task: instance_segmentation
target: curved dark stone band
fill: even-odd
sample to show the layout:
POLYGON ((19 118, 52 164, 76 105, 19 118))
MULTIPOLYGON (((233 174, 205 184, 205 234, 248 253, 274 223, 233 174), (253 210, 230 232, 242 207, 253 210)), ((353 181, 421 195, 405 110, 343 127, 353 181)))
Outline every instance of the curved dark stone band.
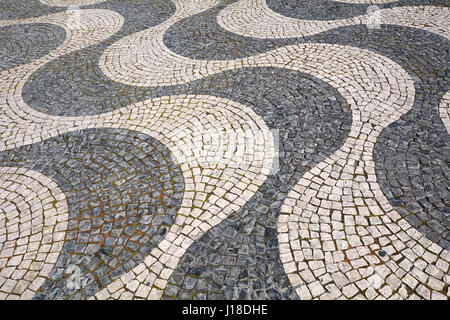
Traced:
POLYGON ((369 7, 375 5, 379 8, 382 9, 405 6, 425 6, 430 5, 441 6, 445 5, 445 1, 439 0, 402 0, 393 2, 385 3, 368 4, 348 3, 341 2, 330 0, 266 0, 268 7, 274 11, 284 16, 294 18, 308 20, 333 20, 344 19, 366 14, 369 7))
POLYGON ((13 25, 0 28, 0 42, 2 46, 0 53, 0 72, 10 69, 17 66, 29 63, 40 58, 55 49, 62 44, 66 36, 65 30, 58 26, 50 24, 36 23, 37 24, 13 25))
POLYGON ((34 299, 73 299, 88 298, 117 278, 140 263, 163 238, 174 221, 175 215, 179 209, 184 191, 184 181, 178 165, 174 163, 168 149, 153 138, 137 132, 118 129, 87 129, 66 134, 34 144, 6 151, 0 153, 0 163, 4 166, 24 167, 39 172, 55 181, 64 193, 68 202, 69 220, 67 232, 64 244, 55 266, 34 299), (70 274, 76 270, 80 273, 78 288, 70 284, 70 274))
POLYGON ((21 0, 2 0, 1 3, 0 20, 23 19, 37 17, 53 13, 61 12, 66 10, 66 8, 60 7, 51 7, 43 4, 38 0, 29 0, 25 1, 21 0))

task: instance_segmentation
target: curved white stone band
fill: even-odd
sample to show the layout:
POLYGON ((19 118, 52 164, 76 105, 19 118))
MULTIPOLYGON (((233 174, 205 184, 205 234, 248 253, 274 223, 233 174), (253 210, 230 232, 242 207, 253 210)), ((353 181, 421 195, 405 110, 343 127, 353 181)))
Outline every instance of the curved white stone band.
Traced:
POLYGON ((44 281, 54 266, 64 243, 65 235, 67 227, 68 213, 67 203, 64 195, 54 181, 35 171, 11 167, 0 167, 0 300, 21 299, 31 299, 44 281))
POLYGON ((317 34, 332 29, 345 26, 364 24, 370 26, 376 24, 389 24, 417 28, 432 32, 450 39, 450 8, 446 7, 423 6, 421 7, 400 7, 384 9, 379 10, 376 15, 372 14, 363 15, 346 19, 325 21, 315 20, 303 20, 287 17, 275 12, 268 7, 265 0, 242 0, 228 6, 219 13, 217 17, 217 21, 220 26, 226 30, 244 36, 258 38, 290 38, 307 36, 317 34))
POLYGON ((446 91, 448 92, 442 97, 439 108, 440 116, 448 133, 450 134, 450 91, 446 91))
MULTIPOLYGON (((197 66, 195 61, 178 55, 169 50, 163 43, 163 35, 170 26, 183 19, 208 9, 219 3, 219 0, 175 0, 176 10, 173 16, 159 25, 125 37, 116 42, 105 50, 99 61, 99 66, 103 73, 111 79, 118 82, 136 86, 151 86, 168 85, 180 83, 204 77, 208 73, 200 74, 203 70, 193 70, 197 66), (181 79, 174 82, 173 77, 178 77, 181 79), (173 75, 181 73, 179 76, 173 75), (198 72, 193 74, 190 72, 198 72), (187 74, 189 78, 185 78, 187 74)), ((207 64, 207 61, 202 61, 201 64, 207 64)))

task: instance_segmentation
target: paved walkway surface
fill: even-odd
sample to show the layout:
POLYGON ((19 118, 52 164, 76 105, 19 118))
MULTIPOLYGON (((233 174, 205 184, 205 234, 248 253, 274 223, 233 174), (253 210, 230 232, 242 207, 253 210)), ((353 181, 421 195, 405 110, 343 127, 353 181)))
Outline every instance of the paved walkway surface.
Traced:
POLYGON ((89 0, 1 0, 0 5, 0 299, 450 299, 450 166, 450 4, 445 0, 89 0))

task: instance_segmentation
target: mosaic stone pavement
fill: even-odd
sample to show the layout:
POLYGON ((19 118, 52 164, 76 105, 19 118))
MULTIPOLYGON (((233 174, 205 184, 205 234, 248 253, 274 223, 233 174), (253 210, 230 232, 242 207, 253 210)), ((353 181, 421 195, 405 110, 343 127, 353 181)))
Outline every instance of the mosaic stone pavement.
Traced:
POLYGON ((0 0, 0 299, 290 299, 450 299, 450 224, 450 3, 442 0, 0 0))

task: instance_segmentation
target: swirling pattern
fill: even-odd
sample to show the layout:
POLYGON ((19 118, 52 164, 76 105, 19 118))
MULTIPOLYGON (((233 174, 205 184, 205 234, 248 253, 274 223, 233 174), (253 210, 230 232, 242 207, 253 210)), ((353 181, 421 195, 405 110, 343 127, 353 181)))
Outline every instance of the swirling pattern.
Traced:
POLYGON ((0 4, 0 41, 8 44, 0 53, 0 285, 0 299, 448 299, 450 251, 448 143, 450 122, 449 117, 448 56, 450 10, 439 1, 343 0, 318 2, 279 0, 142 0, 66 0, 5 1, 0 4))

